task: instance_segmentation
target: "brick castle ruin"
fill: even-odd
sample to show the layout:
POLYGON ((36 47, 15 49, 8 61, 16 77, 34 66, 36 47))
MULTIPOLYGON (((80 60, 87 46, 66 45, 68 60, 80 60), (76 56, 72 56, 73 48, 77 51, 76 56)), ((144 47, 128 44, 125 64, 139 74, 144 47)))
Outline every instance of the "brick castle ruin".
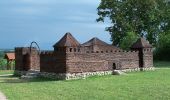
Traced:
POLYGON ((114 70, 118 70, 129 71, 136 70, 134 71, 152 69, 153 67, 153 57, 152 46, 143 38, 139 38, 136 43, 134 43, 131 47, 131 51, 124 51, 121 49, 106 43, 102 41, 97 38, 93 38, 90 40, 82 44, 79 43, 70 33, 66 33, 63 38, 56 43, 53 47, 54 47, 54 51, 39 51, 38 48, 32 47, 16 47, 15 49, 16 63, 15 71, 20 74, 23 74, 29 71, 38 71, 41 76, 47 77, 51 77, 61 79, 70 79, 83 78, 88 76, 97 75, 103 75, 112 74, 113 69, 114 70))

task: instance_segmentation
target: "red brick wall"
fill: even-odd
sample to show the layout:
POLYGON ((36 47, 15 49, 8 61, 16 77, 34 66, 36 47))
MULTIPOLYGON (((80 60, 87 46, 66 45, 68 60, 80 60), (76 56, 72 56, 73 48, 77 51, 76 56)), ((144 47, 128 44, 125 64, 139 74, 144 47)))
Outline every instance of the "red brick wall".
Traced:
POLYGON ((113 69, 113 63, 115 63, 118 70, 119 69, 136 68, 140 67, 139 66, 138 52, 113 52, 111 53, 67 53, 67 63, 66 61, 67 68, 67 72, 70 73, 88 72, 103 71, 109 71, 113 69))
POLYGON ((143 62, 144 66, 142 67, 146 68, 149 67, 153 67, 153 53, 151 48, 147 49, 144 49, 143 52, 143 62))
POLYGON ((15 48, 15 58, 16 56, 15 63, 15 69, 21 71, 27 71, 33 69, 31 70, 36 70, 40 69, 40 65, 39 67, 40 63, 39 64, 40 60, 38 52, 36 48, 31 48, 31 52, 30 53, 30 48, 28 47, 17 47, 19 48, 15 48))
POLYGON ((40 57, 39 53, 37 49, 32 49, 30 55, 29 53, 30 59, 30 69, 33 70, 40 70, 40 57))
POLYGON ((66 53, 62 52, 57 53, 55 52, 42 52, 40 56, 40 69, 41 67, 40 71, 42 72, 46 72, 61 73, 66 73, 66 53))
MULTIPOLYGON (((40 71, 43 72, 63 73, 72 73, 89 72, 104 71, 108 71, 113 70, 113 66, 114 64, 116 65, 116 69, 122 69, 139 68, 139 52, 132 51, 128 52, 119 50, 117 50, 106 48, 101 51, 97 49, 94 49, 99 52, 98 53, 94 51, 87 53, 85 49, 83 51, 82 48, 77 48, 77 50, 72 49, 72 52, 69 52, 69 48, 67 48, 67 52, 62 51, 62 49, 58 51, 54 51, 42 52, 41 53, 39 57, 37 49, 33 47, 30 54, 30 48, 17 48, 15 49, 16 59, 16 70, 26 71, 31 69, 35 70, 40 68, 40 71), (96 53, 91 53, 94 52, 96 53)), ((144 67, 153 67, 153 56, 152 51, 146 50, 144 50, 144 56, 143 54, 144 62, 144 67)))

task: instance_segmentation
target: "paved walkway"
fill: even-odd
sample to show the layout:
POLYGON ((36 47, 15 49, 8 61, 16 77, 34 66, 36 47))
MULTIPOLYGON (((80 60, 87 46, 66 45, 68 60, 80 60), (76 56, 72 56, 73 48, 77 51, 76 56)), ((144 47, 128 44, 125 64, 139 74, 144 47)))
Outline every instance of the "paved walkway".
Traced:
POLYGON ((4 75, 0 75, 0 77, 11 76, 14 74, 2 74, 4 75))
POLYGON ((0 93, 0 100, 7 100, 6 96, 1 92, 0 93))
MULTIPOLYGON (((1 91, 0 94, 0 100, 7 100, 7 98, 1 91)), ((0 75, 0 77, 9 76, 14 75, 12 74, 7 74, 3 75, 0 75)))

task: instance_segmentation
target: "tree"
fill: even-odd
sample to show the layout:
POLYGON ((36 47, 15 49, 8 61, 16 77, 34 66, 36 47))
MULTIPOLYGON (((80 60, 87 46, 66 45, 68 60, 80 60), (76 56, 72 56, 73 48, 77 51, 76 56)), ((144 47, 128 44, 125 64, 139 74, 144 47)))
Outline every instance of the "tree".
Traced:
POLYGON ((111 34, 111 38, 114 45, 120 46, 121 42, 125 40, 122 39, 127 36, 128 32, 131 32, 142 37, 146 37, 147 41, 148 39, 150 43, 154 45, 156 44, 158 40, 158 36, 160 32, 164 32, 170 29, 170 12, 169 7, 170 9, 170 4, 166 1, 168 0, 101 0, 101 2, 98 8, 98 13, 99 17, 97 20, 98 22, 101 21, 103 22, 107 20, 110 20, 111 24, 111 26, 106 28, 106 32, 107 31, 111 34))
POLYGON ((170 54, 170 51, 169 53, 170 49, 170 31, 166 32, 165 32, 161 34, 159 34, 159 38, 157 46, 155 53, 155 58, 158 60, 170 60, 170 56, 169 58, 170 54))
POLYGON ((120 47, 125 50, 129 50, 133 43, 137 41, 138 37, 137 35, 132 32, 127 32, 127 35, 125 36, 120 44, 120 47))

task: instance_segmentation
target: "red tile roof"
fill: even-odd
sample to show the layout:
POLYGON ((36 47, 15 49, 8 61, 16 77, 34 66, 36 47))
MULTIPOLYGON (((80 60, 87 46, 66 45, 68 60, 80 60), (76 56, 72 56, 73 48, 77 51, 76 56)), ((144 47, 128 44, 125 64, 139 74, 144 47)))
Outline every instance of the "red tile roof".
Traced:
POLYGON ((10 60, 15 60, 15 53, 6 53, 4 58, 10 60))

